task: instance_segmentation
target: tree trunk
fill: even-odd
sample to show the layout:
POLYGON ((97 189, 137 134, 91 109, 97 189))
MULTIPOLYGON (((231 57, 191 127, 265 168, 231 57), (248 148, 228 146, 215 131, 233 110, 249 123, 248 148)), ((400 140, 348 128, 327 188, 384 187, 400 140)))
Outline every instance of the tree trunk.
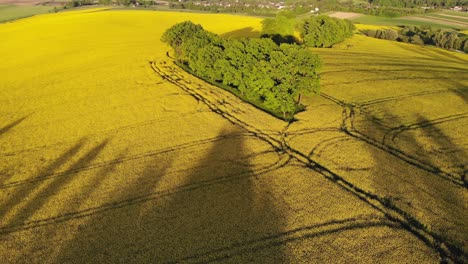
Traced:
POLYGON ((298 96, 297 104, 300 105, 301 104, 302 96, 302 95, 301 92, 298 96))

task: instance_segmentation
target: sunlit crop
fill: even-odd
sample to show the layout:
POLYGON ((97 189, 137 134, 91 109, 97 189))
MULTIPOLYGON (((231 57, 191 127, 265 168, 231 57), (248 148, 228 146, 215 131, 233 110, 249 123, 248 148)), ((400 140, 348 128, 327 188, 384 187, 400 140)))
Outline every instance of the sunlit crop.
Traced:
POLYGON ((0 257, 3 263, 160 263, 168 262, 299 263, 399 262, 403 260, 409 263, 436 262, 446 255, 457 261, 453 248, 466 252, 468 200, 463 180, 466 172, 468 55, 434 48, 375 39, 358 35, 329 49, 313 49, 324 61, 321 96, 306 98, 308 108, 296 116, 298 121, 288 124, 189 74, 177 67, 167 53, 171 48, 160 42, 162 33, 177 22, 190 20, 224 37, 258 36, 262 19, 242 16, 146 11, 89 9, 33 17, 0 25, 0 257))

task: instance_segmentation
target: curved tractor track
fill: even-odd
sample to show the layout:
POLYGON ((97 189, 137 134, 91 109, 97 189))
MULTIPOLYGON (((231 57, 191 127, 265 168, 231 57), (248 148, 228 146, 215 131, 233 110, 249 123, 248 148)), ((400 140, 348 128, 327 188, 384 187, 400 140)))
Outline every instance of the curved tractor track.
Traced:
MULTIPOLYGON (((237 105, 242 102, 230 94, 201 81, 196 83, 186 80, 187 73, 174 64, 172 60, 151 62, 152 69, 163 79, 177 86, 184 91, 194 97, 197 101, 207 105, 212 111, 244 129, 254 136, 268 143, 278 154, 287 156, 299 162, 304 166, 318 173, 347 192, 357 197, 385 215, 388 221, 405 229, 438 252, 441 262, 468 262, 468 254, 459 247, 444 237, 430 230, 426 225, 399 206, 386 196, 362 188, 338 173, 329 168, 313 158, 313 150, 308 154, 297 149, 288 142, 289 136, 298 136, 302 132, 289 132, 290 125, 283 122, 282 128, 273 128, 265 124, 249 121, 245 112, 239 111, 237 105)), ((421 162, 398 150, 376 141, 354 129, 353 122, 357 106, 340 101, 323 93, 322 97, 327 98, 342 107, 342 121, 341 128, 311 129, 302 133, 313 133, 317 131, 338 131, 340 139, 353 138, 371 145, 380 149, 391 155, 393 155, 419 169, 433 173, 449 181, 457 186, 464 184, 451 175, 421 162)))

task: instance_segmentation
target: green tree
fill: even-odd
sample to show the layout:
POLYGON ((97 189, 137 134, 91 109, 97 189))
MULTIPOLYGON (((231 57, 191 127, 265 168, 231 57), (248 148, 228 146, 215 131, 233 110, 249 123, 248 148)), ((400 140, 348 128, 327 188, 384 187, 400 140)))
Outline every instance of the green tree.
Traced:
POLYGON ((173 26, 164 32, 161 38, 161 41, 167 43, 174 49, 176 58, 178 59, 183 57, 182 44, 196 34, 204 31, 203 26, 194 24, 190 21, 184 21, 186 22, 179 23, 173 26))
POLYGON ((314 93, 319 94, 319 76, 318 71, 320 70, 322 63, 318 56, 307 49, 296 45, 281 45, 281 49, 287 58, 284 64, 286 72, 286 75, 282 82, 290 86, 292 95, 297 98, 297 104, 300 104, 304 94, 309 95, 314 93))
POLYGON ((311 47, 329 47, 337 43, 342 42, 346 38, 352 36, 354 28, 354 26, 351 22, 347 20, 343 20, 326 16, 317 16, 304 20, 300 26, 300 34, 302 38, 305 45, 311 47))

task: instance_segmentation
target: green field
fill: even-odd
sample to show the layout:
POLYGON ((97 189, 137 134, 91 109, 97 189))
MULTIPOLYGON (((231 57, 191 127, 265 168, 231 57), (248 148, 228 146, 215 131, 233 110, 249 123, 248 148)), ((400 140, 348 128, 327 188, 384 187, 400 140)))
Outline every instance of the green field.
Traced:
POLYGON ((399 26, 403 25, 416 26, 428 25, 436 29, 441 28, 468 29, 468 25, 458 24, 452 24, 448 22, 435 19, 430 20, 432 18, 429 16, 418 16, 418 17, 430 19, 426 21, 420 21, 410 18, 403 17, 399 18, 391 18, 374 16, 366 15, 358 17, 351 20, 356 23, 373 25, 394 26, 399 26))
POLYGON ((0 4, 0 23, 14 20, 29 17, 34 15, 47 13, 55 11, 53 6, 22 6, 8 5, 4 5, 0 4))
POLYGON ((0 258, 3 263, 399 263, 468 263, 468 196, 466 180, 468 153, 468 55, 435 48, 382 40, 356 34, 344 42, 325 49, 311 49, 323 58, 320 96, 305 98, 306 110, 296 115, 297 122, 284 122, 242 101, 232 94, 192 76, 177 66, 168 54, 170 47, 159 40, 163 32, 176 23, 190 20, 221 36, 259 35, 262 19, 242 16, 153 11, 89 9, 43 15, 0 25, 0 258))
POLYGON ((446 20, 450 21, 466 23, 468 22, 468 16, 454 15, 450 15, 442 13, 434 13, 433 14, 429 14, 425 15, 428 17, 432 17, 446 20))

